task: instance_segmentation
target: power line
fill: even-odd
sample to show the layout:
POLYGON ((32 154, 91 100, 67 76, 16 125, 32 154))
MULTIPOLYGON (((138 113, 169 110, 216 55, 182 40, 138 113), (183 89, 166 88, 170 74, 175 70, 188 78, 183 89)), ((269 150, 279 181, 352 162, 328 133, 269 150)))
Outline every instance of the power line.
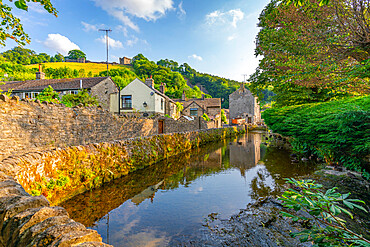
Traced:
POLYGON ((107 57, 107 63, 106 61, 107 65, 107 76, 109 76, 108 63, 109 47, 108 43, 109 41, 108 37, 108 33, 112 31, 111 29, 99 29, 99 31, 107 32, 106 33, 106 41, 107 57))

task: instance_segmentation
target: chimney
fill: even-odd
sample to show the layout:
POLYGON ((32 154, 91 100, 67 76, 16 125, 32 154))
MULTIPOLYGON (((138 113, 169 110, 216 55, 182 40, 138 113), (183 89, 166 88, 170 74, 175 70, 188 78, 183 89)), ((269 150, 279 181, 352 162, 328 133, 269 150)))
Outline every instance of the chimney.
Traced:
POLYGON ((186 97, 185 92, 184 90, 182 96, 182 101, 186 101, 186 97))
POLYGON ((243 93, 245 90, 244 83, 243 81, 240 88, 243 93))
POLYGON ((151 75, 149 79, 148 77, 145 81, 145 84, 149 86, 150 88, 154 88, 154 79, 153 81, 152 77, 151 75))
POLYGON ((36 80, 40 80, 45 79, 45 74, 46 73, 42 72, 42 66, 43 65, 39 64, 39 70, 40 71, 36 72, 36 80))
POLYGON ((165 83, 161 83, 160 88, 160 92, 164 94, 165 93, 166 85, 165 83))
POLYGON ((81 79, 80 81, 80 89, 84 88, 83 87, 83 84, 81 79))
POLYGON ((205 98, 205 94, 202 93, 201 98, 203 101, 205 98))

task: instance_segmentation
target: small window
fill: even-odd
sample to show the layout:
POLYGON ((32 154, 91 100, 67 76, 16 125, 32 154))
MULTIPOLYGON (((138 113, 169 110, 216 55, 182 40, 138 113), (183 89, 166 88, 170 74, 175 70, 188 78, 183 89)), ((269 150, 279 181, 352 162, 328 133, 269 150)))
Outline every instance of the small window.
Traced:
POLYGON ((33 98, 32 97, 31 93, 24 93, 25 96, 24 97, 29 99, 33 98))
POLYGON ((164 102, 162 98, 161 100, 161 110, 163 110, 164 106, 164 102))
POLYGON ((128 96, 123 96, 121 97, 122 101, 122 108, 127 109, 132 109, 132 96, 130 95, 128 96))
POLYGON ((37 92, 33 93, 32 94, 32 98, 36 98, 37 97, 39 93, 35 93, 37 92))
POLYGON ((78 90, 73 90, 72 89, 71 94, 76 95, 74 94, 78 94, 78 90))
POLYGON ((198 116, 198 108, 190 108, 190 116, 198 116))

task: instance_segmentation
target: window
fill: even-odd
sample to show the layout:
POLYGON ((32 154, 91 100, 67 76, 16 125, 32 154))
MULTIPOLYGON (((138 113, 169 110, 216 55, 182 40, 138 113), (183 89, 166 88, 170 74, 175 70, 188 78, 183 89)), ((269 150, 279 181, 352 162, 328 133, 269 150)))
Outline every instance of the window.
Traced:
POLYGON ((33 93, 32 94, 32 98, 36 98, 39 93, 35 93, 37 92, 33 93))
POLYGON ((161 110, 163 110, 164 106, 164 102, 162 98, 161 100, 161 110))
POLYGON ((77 90, 73 90, 69 93, 74 94, 72 95, 78 94, 79 91, 77 90))
POLYGON ((130 95, 128 96, 123 96, 121 97, 122 101, 122 108, 127 109, 132 109, 132 96, 130 95))
POLYGON ((190 108, 190 116, 198 116, 198 108, 190 108))

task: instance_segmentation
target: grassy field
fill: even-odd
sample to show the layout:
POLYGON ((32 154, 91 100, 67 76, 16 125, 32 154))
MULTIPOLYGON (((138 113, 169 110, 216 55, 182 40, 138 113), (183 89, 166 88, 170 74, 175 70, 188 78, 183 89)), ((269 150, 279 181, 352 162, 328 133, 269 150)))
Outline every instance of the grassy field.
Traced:
MULTIPOLYGON (((73 70, 75 69, 77 70, 84 69, 87 74, 91 71, 93 75, 97 74, 102 71, 106 71, 106 64, 90 63, 84 63, 64 62, 54 62, 52 63, 43 63, 43 67, 44 69, 48 67, 51 68, 55 69, 56 68, 67 67, 73 70)), ((119 65, 113 65, 109 64, 109 69, 120 68, 125 67, 131 69, 129 70, 133 70, 134 69, 130 66, 119 65)), ((32 65, 28 65, 25 67, 30 68, 38 68, 38 64, 34 64, 32 65)))

